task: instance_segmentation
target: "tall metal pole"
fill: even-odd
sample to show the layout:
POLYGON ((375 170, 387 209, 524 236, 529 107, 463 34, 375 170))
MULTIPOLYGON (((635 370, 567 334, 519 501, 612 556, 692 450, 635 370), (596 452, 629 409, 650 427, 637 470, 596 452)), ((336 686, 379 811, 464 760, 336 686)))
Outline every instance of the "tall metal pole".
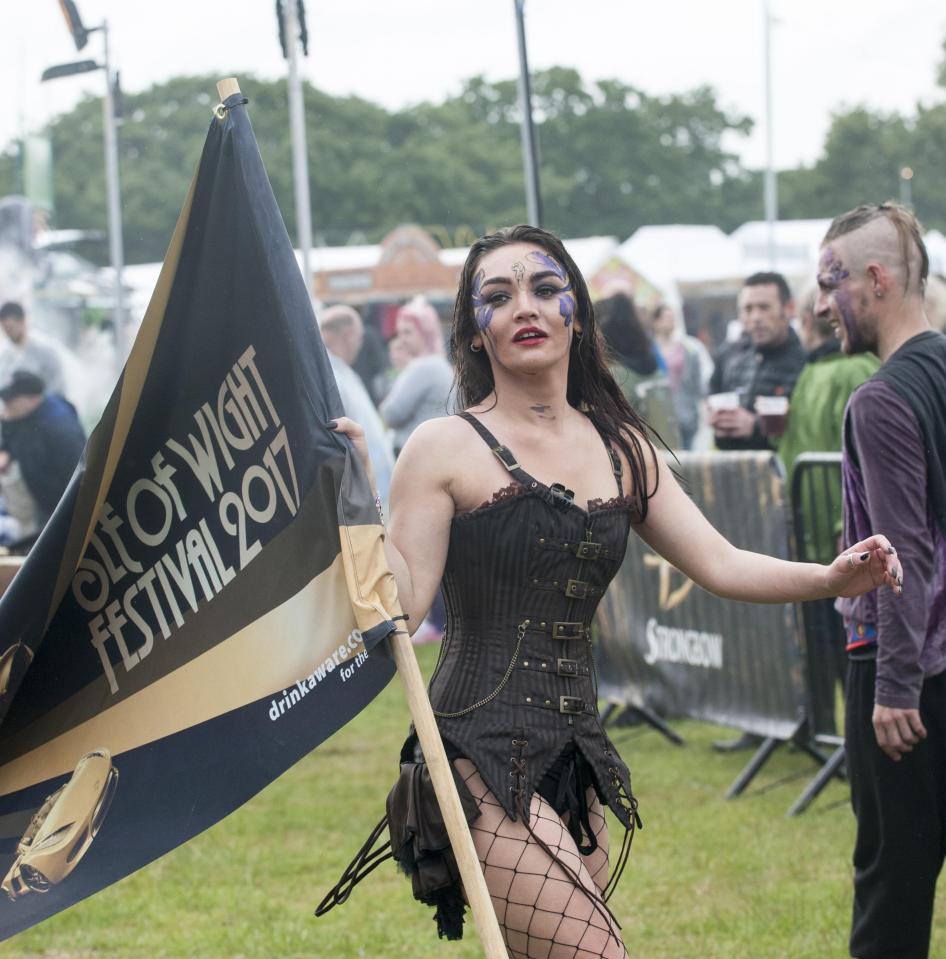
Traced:
POLYGON ((516 18, 520 66, 519 85, 519 93, 522 115, 521 136, 527 207, 527 216, 529 223, 535 226, 541 226, 542 214, 538 164, 531 101, 531 87, 528 64, 524 19, 524 10, 525 0, 514 0, 516 18))
POLYGON ((298 67, 299 26, 296 0, 287 0, 283 3, 284 29, 288 62, 288 96, 298 243, 302 254, 302 270, 307 290, 311 293, 312 275, 310 262, 312 241, 311 212, 307 159, 303 93, 298 67))
POLYGON ((900 201, 901 205, 912 208, 912 179, 914 175, 913 169, 907 165, 900 169, 900 201))
POLYGON ((127 356, 129 348, 125 318, 123 290, 123 237, 121 213, 117 135, 114 110, 113 75, 110 67, 108 29, 107 21, 101 26, 104 42, 104 61, 106 84, 106 91, 103 103, 103 124, 110 256, 114 274, 114 311, 113 316, 117 369, 121 369, 127 356))
POLYGON ((764 195, 765 215, 767 226, 769 267, 773 270, 777 268, 777 257, 775 232, 778 215, 777 202, 777 182, 774 161, 774 140, 773 95, 771 60, 771 37, 772 23, 771 0, 763 0, 764 20, 765 96, 766 148, 766 161, 764 195))

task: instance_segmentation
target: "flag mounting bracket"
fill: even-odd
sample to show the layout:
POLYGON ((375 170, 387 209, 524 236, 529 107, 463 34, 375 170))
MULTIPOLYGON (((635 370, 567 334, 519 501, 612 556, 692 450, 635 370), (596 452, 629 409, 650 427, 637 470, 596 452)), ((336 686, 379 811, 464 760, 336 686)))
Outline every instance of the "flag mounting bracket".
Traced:
MULTIPOLYGON (((230 108, 226 106, 222 101, 214 107, 212 112, 217 119, 222 121, 226 116, 227 113, 230 108)), ((249 102, 247 97, 242 97, 238 104, 245 104, 249 102)))
MULTIPOLYGON (((221 79, 217 84, 217 91, 221 101, 213 109, 214 116, 219 120, 224 119, 229 108, 224 105, 224 101, 232 95, 241 93, 238 82, 235 77, 221 79)), ((244 104, 249 101, 244 97, 241 102, 244 104)))

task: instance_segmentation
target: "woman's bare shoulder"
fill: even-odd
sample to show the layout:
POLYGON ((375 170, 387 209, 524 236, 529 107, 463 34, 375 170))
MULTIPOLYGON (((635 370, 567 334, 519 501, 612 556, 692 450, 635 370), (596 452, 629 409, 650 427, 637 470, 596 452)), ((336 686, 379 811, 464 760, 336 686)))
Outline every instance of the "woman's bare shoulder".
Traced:
POLYGON ((422 449, 432 445, 462 443, 474 435, 470 426, 459 415, 449 415, 429 419, 420 424, 411 434, 407 443, 422 449))
POLYGON ((477 438, 471 427, 459 416, 452 415, 432 418, 423 422, 411 433, 398 458, 413 465, 426 465, 436 462, 444 464, 456 463, 462 451, 469 449, 470 443, 477 438))

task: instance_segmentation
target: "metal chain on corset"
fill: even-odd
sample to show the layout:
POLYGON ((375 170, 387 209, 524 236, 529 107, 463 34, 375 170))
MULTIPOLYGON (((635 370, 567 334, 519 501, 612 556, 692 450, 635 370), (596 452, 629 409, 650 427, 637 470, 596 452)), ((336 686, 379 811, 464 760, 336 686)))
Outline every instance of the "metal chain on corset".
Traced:
POLYGON ((517 662, 525 632, 531 621, 527 619, 518 625, 517 632, 517 644, 505 673, 496 688, 489 694, 479 701, 461 710, 454 712, 445 712, 433 710, 435 717, 442 718, 458 718, 468 714, 492 701, 503 689, 508 682, 517 662))

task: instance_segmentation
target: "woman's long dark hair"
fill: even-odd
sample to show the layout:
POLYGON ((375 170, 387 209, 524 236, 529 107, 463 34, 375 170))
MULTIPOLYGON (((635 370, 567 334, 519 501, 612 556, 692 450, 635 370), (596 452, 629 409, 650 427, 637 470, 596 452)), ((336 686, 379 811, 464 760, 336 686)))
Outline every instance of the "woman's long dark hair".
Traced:
POLYGON ((482 237, 472 245, 462 270, 455 306, 450 344, 455 373, 456 408, 465 409, 480 404, 495 388, 494 378, 486 349, 471 351, 470 347, 479 330, 474 316, 473 283, 481 258, 487 253, 508 245, 523 243, 535 244, 553 256, 566 269, 576 297, 575 317, 581 322, 582 334, 573 336, 570 349, 566 399, 570 405, 586 413, 601 435, 624 452, 629 464, 641 522, 646 517, 648 500, 656 491, 656 481, 649 492, 646 487, 646 451, 656 463, 656 453, 648 435, 648 426, 630 405, 608 369, 604 346, 595 322, 593 305, 585 280, 559 238, 544 230, 527 224, 502 229, 482 237))

